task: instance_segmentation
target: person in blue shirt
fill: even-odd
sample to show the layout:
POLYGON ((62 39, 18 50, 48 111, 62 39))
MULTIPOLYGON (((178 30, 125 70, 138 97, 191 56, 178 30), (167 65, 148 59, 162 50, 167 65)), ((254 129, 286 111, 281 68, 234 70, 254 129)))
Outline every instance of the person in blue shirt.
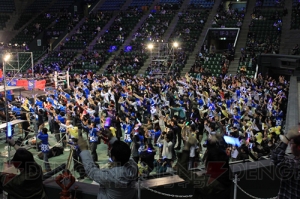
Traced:
POLYGON ((96 151, 97 149, 97 147, 99 140, 97 133, 100 131, 98 130, 100 129, 96 128, 96 124, 93 122, 91 122, 89 126, 88 124, 89 137, 88 135, 89 139, 89 143, 92 157, 94 162, 98 161, 98 156, 96 151))
POLYGON ((94 122, 97 128, 100 128, 100 123, 101 121, 98 113, 94 113, 92 118, 92 122, 94 122))
POLYGON ((158 124, 156 123, 153 130, 151 131, 153 142, 153 143, 157 143, 157 141, 159 137, 161 134, 161 130, 158 124))
POLYGON ((130 137, 133 128, 131 123, 130 122, 129 117, 126 117, 126 120, 124 124, 123 122, 124 136, 124 142, 130 145, 131 141, 132 143, 131 135, 130 137))
POLYGON ((49 150, 48 133, 48 129, 46 128, 44 128, 44 124, 43 124, 39 126, 39 132, 37 136, 37 138, 41 140, 41 145, 40 145, 42 153, 43 153, 43 160, 45 165, 45 169, 44 172, 48 172, 51 171, 50 165, 48 159, 49 150))
MULTIPOLYGON (((66 143, 65 145, 66 136, 65 138, 66 130, 66 129, 62 124, 59 129, 61 136, 62 138, 63 136, 63 140, 62 144, 63 142, 63 146, 65 149, 66 143)), ((60 123, 65 125, 66 123, 65 113, 64 112, 60 112, 57 117, 56 119, 60 122, 60 123)))
POLYGON ((38 108, 39 109, 44 109, 43 106, 43 102, 37 98, 35 98, 35 104, 38 108))

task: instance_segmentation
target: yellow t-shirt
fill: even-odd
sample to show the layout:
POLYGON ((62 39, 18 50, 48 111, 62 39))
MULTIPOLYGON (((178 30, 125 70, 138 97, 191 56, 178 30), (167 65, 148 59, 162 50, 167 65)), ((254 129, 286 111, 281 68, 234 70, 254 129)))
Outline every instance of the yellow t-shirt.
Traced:
POLYGON ((113 136, 116 137, 116 129, 113 127, 111 127, 109 128, 113 136))
POLYGON ((71 127, 66 130, 68 131, 70 136, 73 138, 78 138, 78 127, 74 126, 75 127, 71 127))

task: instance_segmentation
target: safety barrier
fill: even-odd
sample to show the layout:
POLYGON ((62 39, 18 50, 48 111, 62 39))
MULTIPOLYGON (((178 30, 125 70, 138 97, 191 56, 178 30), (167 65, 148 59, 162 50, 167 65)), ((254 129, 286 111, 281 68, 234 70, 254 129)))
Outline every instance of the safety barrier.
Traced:
POLYGON ((55 71, 54 78, 54 82, 56 90, 59 87, 57 86, 61 86, 66 82, 68 90, 70 88, 69 79, 69 71, 57 73, 59 72, 55 71))

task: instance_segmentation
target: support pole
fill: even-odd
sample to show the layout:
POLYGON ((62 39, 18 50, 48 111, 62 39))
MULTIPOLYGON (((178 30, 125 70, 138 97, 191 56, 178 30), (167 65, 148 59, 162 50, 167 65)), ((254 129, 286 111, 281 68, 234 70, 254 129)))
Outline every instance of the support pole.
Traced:
POLYGON ((32 73, 32 78, 34 78, 34 63, 33 56, 33 52, 30 53, 31 57, 31 61, 32 73))
POLYGON ((138 179, 138 199, 141 199, 141 181, 139 176, 138 179))
POLYGON ((69 80, 69 72, 68 69, 66 73, 67 79, 66 77, 67 81, 67 89, 70 89, 69 80))
POLYGON ((56 70, 54 74, 54 79, 55 89, 59 88, 58 87, 58 74, 56 70))
MULTIPOLYGON (((9 117, 8 112, 8 105, 7 96, 6 85, 7 87, 6 83, 7 85, 6 78, 6 70, 5 63, 6 63, 4 60, 3 65, 3 75, 4 91, 5 103, 5 107, 6 123, 6 134, 7 136, 8 128, 9 117)), ((8 160, 10 164, 10 154, 11 148, 9 144, 10 143, 7 143, 8 147, 8 160)))
POLYGON ((73 151, 74 153, 73 149, 70 149, 69 158, 68 156, 66 167, 65 169, 70 170, 71 164, 72 164, 73 156, 73 151))
POLYGON ((236 173, 233 181, 234 181, 234 195, 233 199, 236 199, 237 197, 237 187, 238 177, 236 173))

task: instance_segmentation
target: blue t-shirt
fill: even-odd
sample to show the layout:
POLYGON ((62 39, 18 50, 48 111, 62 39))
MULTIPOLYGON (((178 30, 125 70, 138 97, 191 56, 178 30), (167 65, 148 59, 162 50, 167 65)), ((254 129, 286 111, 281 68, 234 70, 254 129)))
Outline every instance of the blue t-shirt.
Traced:
POLYGON ((90 129, 89 130, 89 142, 97 142, 98 141, 98 137, 97 132, 100 131, 96 128, 92 128, 90 129))
POLYGON ((41 150, 44 154, 45 153, 49 152, 49 145, 48 138, 48 134, 44 134, 41 132, 40 131, 37 137, 37 138, 41 140, 42 144, 41 142, 41 150))

